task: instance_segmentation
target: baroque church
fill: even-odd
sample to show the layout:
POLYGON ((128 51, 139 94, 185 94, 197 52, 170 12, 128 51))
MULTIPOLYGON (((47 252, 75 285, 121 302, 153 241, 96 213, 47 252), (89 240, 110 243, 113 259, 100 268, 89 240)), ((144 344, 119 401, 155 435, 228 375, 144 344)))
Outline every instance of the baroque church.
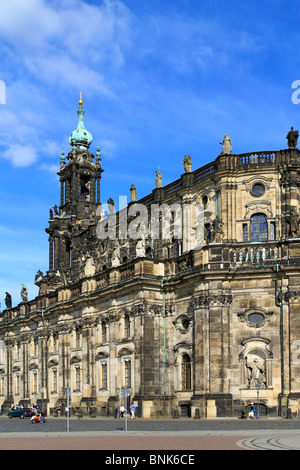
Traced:
POLYGON ((100 201, 101 160, 99 147, 94 155, 89 151, 93 136, 85 129, 83 102, 79 100, 77 129, 69 137, 70 153, 61 155, 59 176, 61 189, 59 203, 50 210, 49 224, 46 229, 49 239, 49 268, 46 273, 38 272, 34 280, 40 291, 34 300, 28 301, 26 289, 23 285, 22 301, 14 308, 7 292, 6 307, 0 316, 0 411, 5 414, 13 405, 28 406, 34 403, 44 407, 48 414, 54 414, 59 404, 64 406, 69 398, 71 413, 98 416, 115 416, 117 407, 125 400, 136 403, 138 417, 240 417, 248 411, 251 402, 259 401, 260 414, 265 416, 298 417, 300 406, 300 231, 299 221, 300 152, 297 148, 298 132, 291 128, 287 136, 286 149, 233 154, 231 140, 225 134, 221 153, 209 164, 193 170, 190 156, 184 156, 182 175, 175 181, 164 187, 159 170, 152 193, 137 201, 136 188, 132 185, 130 203, 117 210, 113 200, 100 201))

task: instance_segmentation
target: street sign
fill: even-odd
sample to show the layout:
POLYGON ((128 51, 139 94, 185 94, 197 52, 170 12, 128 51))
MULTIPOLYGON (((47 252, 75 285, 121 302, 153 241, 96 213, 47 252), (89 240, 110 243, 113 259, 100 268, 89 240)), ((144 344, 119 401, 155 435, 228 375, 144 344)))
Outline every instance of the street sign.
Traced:
POLYGON ((68 397, 70 393, 70 388, 65 388, 65 393, 68 397))

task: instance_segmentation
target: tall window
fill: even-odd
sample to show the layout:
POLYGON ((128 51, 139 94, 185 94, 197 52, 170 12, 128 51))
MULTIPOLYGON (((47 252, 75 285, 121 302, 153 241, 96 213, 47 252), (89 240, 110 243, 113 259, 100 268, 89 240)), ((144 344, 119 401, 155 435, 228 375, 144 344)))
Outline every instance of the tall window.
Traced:
POLYGON ((75 368, 75 383, 76 381, 75 386, 77 391, 79 391, 81 388, 81 377, 80 368, 81 367, 77 366, 75 368))
POLYGON ((107 367, 107 363, 102 363, 101 368, 102 366, 102 389, 107 389, 108 385, 107 367))
POLYGON ((125 363, 125 387, 130 388, 131 386, 131 362, 130 360, 126 360, 125 363))
POLYGON ((267 241, 268 237, 268 229, 267 218, 265 214, 255 214, 251 217, 250 221, 250 225, 251 241, 267 241))
POLYGON ((53 383, 52 390, 53 392, 57 392, 57 370, 55 369, 54 368, 52 372, 53 376, 53 383))
POLYGON ((185 354, 182 358, 181 369, 182 389, 183 390, 190 390, 191 388, 191 366, 190 359, 189 355, 185 354))
POLYGON ((36 394, 37 394, 37 372, 33 372, 33 393, 36 394))

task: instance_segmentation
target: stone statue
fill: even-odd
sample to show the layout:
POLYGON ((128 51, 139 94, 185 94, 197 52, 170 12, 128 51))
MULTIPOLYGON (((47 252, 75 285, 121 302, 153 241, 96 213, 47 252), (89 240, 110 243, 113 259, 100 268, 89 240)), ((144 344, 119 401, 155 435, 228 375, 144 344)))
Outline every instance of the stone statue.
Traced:
POLYGON ((7 309, 12 308, 12 299, 11 295, 7 292, 6 291, 5 304, 7 309))
POLYGON ((109 214, 114 214, 115 212, 115 203, 113 199, 111 198, 110 197, 107 201, 109 212, 109 214))
POLYGON ((216 243, 221 243, 223 239, 224 234, 223 229, 223 223, 221 219, 220 219, 218 215, 214 220, 212 224, 212 230, 213 228, 212 235, 212 241, 216 243))
POLYGON ((300 217, 295 208, 292 210, 289 221, 290 225, 290 234, 293 238, 297 238, 300 237, 300 217))
POLYGON ((230 138, 230 137, 225 134, 224 133, 224 138, 222 142, 219 143, 222 145, 223 145, 223 149, 221 153, 222 154, 230 154, 232 151, 232 142, 230 138))
POLYGON ((137 198, 137 192, 136 187, 132 184, 130 188, 131 202, 136 202, 137 198))
POLYGON ((184 161, 184 168, 186 173, 190 173, 191 171, 191 159, 190 155, 185 155, 184 158, 183 163, 184 161))
POLYGON ((21 293, 20 294, 23 302, 28 302, 28 291, 27 287, 23 284, 22 285, 21 293))
POLYGON ((297 146, 299 133, 298 132, 297 130, 296 132, 292 126, 291 129, 288 133, 286 137, 288 142, 288 147, 290 148, 294 148, 297 146))
POLYGON ((43 277, 43 272, 40 270, 39 269, 35 277, 35 283, 39 278, 43 277))
POLYGON ((96 215, 95 216, 95 211, 91 211, 89 219, 91 224, 94 224, 95 223, 95 219, 96 215))
POLYGON ((86 262, 84 268, 84 275, 87 276, 93 276, 95 273, 95 267, 93 258, 88 253, 87 256, 86 262))
POLYGON ((136 248, 136 256, 139 257, 145 257, 145 244, 144 239, 140 239, 137 241, 136 248))
POLYGON ((117 240, 115 240, 109 250, 111 253, 111 263, 112 267, 116 267, 120 265, 120 250, 119 241, 117 240))
POLYGON ((248 379, 248 387, 256 387, 257 382, 258 383, 262 386, 266 387, 266 380, 265 363, 266 362, 261 359, 256 358, 252 359, 252 360, 247 357, 246 358, 246 363, 248 379))
POLYGON ((205 240, 207 245, 211 242, 212 237, 211 228, 210 224, 206 224, 204 228, 205 232, 204 237, 205 240))
POLYGON ((155 172, 156 174, 156 178, 155 182, 156 188, 162 188, 162 174, 161 172, 156 170, 155 172))

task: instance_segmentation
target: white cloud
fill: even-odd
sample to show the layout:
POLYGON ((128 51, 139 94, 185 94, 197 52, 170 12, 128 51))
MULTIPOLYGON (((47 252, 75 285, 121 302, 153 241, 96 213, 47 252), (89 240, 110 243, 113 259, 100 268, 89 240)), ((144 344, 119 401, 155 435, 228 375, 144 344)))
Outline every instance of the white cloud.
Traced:
POLYGON ((26 145, 14 144, 9 147, 3 154, 2 152, 2 157, 8 160, 10 160, 14 167, 26 167, 30 165, 38 160, 38 155, 36 149, 30 145, 26 145))
POLYGON ((47 80, 80 88, 84 85, 106 94, 109 87, 101 73, 101 65, 119 67, 124 63, 123 50, 130 41, 130 17, 129 10, 118 0, 106 0, 100 5, 91 5, 81 0, 69 0, 62 2, 47 0, 12 0, 1 5, 0 26, 0 39, 14 48, 17 55, 17 59, 26 65, 36 79, 47 80))
POLYGON ((27 56, 24 60, 28 69, 33 76, 37 77, 45 83, 49 83, 53 85, 58 84, 63 85, 63 87, 70 86, 78 90, 91 90, 100 94, 113 96, 109 85, 101 74, 87 66, 77 62, 64 52, 56 52, 50 53, 46 56, 44 54, 32 56, 27 56))
MULTIPOLYGON (((114 82, 111 78, 111 71, 118 69, 124 64, 124 52, 130 43, 130 12, 120 0, 105 0, 99 4, 90 4, 83 0, 11 0, 7 2, 0 0, 0 47, 3 52, 5 61, 3 68, 5 75, 0 77, 4 79, 7 86, 7 95, 6 106, 1 109, 0 122, 0 132, 1 144, 6 150, 0 156, 10 161, 14 166, 25 167, 37 162, 39 153, 52 157, 56 156, 58 162, 61 151, 49 137, 53 131, 53 122, 57 122, 62 129, 63 118, 54 97, 67 93, 80 91, 89 96, 103 96, 110 99, 115 99, 114 82)), ((44 163, 44 169, 54 171, 55 166, 50 160, 44 163)), ((106 142, 110 156, 114 153, 113 144, 106 142)))

